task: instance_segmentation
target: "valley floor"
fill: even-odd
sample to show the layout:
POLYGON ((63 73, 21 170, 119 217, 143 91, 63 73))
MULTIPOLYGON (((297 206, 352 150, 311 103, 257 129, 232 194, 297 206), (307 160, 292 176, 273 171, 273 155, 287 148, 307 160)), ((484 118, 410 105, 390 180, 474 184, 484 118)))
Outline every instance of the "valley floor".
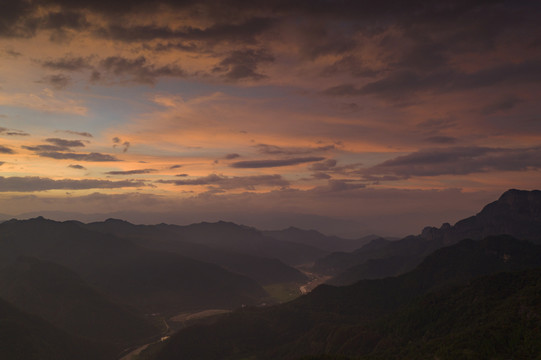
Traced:
POLYGON ((306 271, 306 270, 299 268, 299 270, 303 272, 310 280, 310 281, 305 284, 301 285, 299 288, 300 291, 303 295, 308 293, 318 286, 324 283, 332 277, 327 275, 322 275, 306 271))

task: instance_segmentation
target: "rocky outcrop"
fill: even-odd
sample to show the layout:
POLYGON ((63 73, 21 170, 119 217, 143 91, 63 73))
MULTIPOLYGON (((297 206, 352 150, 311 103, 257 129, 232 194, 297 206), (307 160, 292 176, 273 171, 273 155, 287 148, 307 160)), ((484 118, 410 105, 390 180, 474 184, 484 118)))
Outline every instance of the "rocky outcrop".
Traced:
POLYGON ((537 190, 529 191, 512 189, 507 191, 497 200, 485 206, 477 215, 461 220, 454 225, 444 224, 440 228, 430 227, 423 229, 421 237, 430 241, 439 241, 446 245, 452 244, 466 238, 477 239, 481 239, 488 236, 504 234, 511 235, 520 239, 541 243, 541 191, 537 190))

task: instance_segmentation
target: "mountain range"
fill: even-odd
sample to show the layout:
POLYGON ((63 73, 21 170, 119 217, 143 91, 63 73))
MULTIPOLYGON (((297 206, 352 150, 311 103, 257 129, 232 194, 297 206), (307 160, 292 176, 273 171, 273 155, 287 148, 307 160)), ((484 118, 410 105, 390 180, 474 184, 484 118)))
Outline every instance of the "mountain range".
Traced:
POLYGON ((329 282, 336 285, 351 284, 361 279, 372 279, 401 274, 414 268, 429 254, 442 247, 454 244, 463 239, 481 239, 487 236, 505 234, 537 243, 541 243, 541 190, 528 191, 511 189, 507 191, 497 200, 485 206, 478 214, 459 221, 454 225, 446 223, 439 228, 427 227, 418 235, 411 235, 397 241, 390 241, 383 239, 376 239, 364 246, 350 253, 340 252, 335 252, 316 261, 314 271, 336 276, 329 282))
POLYGON ((461 358, 471 350, 471 358, 487 358, 512 355, 519 352, 533 354, 536 336, 541 322, 541 304, 538 297, 540 286, 541 247, 509 236, 494 236, 478 241, 466 240, 435 252, 412 271, 397 277, 361 281, 349 286, 341 287, 322 285, 310 293, 292 302, 270 308, 241 309, 218 320, 214 324, 195 326, 182 330, 171 338, 155 359, 164 360, 184 358, 198 359, 299 359, 304 356, 343 356, 347 358, 390 358, 405 359, 416 358, 415 354, 424 354, 422 359, 441 355, 444 359, 461 358), (476 332, 491 327, 495 336, 505 337, 508 331, 528 333, 528 341, 505 344, 491 348, 475 348, 473 339, 461 345, 457 339, 469 340, 463 333, 476 334, 481 342, 492 342, 491 333, 476 332), (452 350, 446 353, 434 344, 444 344, 452 350), (508 303, 513 305, 508 311, 502 309, 508 303), (446 345, 449 340, 456 346, 446 345))
MULTIPOLYGON (((41 354, 41 342, 76 344, 65 348, 66 353, 88 348, 88 353, 99 353, 98 359, 113 359, 124 349, 158 338, 169 328, 164 320, 179 313, 215 308, 227 309, 273 301, 261 286, 284 283, 301 284, 307 282, 307 277, 293 266, 316 258, 329 252, 289 236, 287 240, 279 239, 249 227, 224 222, 195 224, 188 226, 160 225, 135 225, 125 221, 114 219, 86 224, 76 221, 59 222, 38 217, 26 220, 11 219, 0 224, 0 298, 15 306, 22 322, 39 317, 40 327, 53 329, 49 333, 58 335, 58 339, 43 340, 39 332, 28 337, 38 343, 36 352, 41 354)), ((325 248, 334 249, 333 241, 350 241, 334 237, 327 237, 316 232, 296 229, 299 236, 307 233, 318 238, 325 248)), ((55 348, 60 359, 65 349, 55 348)))
POLYGON ((229 222, 201 223, 184 226, 163 224, 139 225, 116 219, 90 223, 75 221, 58 222, 39 217, 27 220, 9 220, 0 224, 0 357, 12 359, 118 359, 120 353, 142 344, 155 342, 170 330, 168 319, 176 315, 211 309, 238 309, 230 313, 197 321, 139 355, 138 360, 197 359, 318 359, 503 358, 535 358, 540 352, 541 305, 539 301, 541 268, 541 191, 509 190, 474 216, 439 228, 427 227, 419 234, 396 240, 371 235, 357 240, 324 235, 315 231, 290 228, 279 231, 263 231, 229 222), (313 280, 314 273, 334 276, 330 283, 287 303, 270 306, 278 301, 265 290, 273 286, 294 288, 313 280))

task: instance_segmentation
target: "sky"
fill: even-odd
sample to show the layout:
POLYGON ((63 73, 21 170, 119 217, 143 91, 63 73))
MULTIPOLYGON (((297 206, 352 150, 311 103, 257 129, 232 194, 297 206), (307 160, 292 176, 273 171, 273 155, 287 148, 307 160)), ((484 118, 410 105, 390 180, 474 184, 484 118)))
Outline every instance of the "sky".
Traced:
POLYGON ((540 189, 541 156, 541 4, 537 1, 404 1, 302 0, 298 1, 82 0, 19 0, 0 3, 0 212, 4 218, 40 215, 60 219, 101 220, 112 215, 139 223, 178 223, 226 220, 270 230, 295 226, 351 237, 374 233, 393 237, 419 233, 424 226, 437 226, 473 215, 508 189, 540 189))

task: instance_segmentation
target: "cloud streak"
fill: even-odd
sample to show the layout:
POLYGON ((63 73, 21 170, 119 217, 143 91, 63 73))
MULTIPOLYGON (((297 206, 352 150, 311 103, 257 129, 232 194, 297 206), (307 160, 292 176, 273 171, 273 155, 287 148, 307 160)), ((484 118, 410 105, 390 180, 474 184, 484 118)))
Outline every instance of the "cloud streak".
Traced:
POLYGON ((56 180, 48 178, 38 177, 4 177, 0 176, 0 192, 31 192, 51 190, 74 190, 97 189, 109 189, 133 187, 140 187, 145 186, 145 182, 128 180, 122 181, 94 180, 89 179, 81 180, 66 179, 60 180, 56 180))
POLYGON ((105 173, 105 174, 110 175, 128 175, 147 174, 158 171, 155 169, 139 169, 137 170, 117 171, 110 171, 105 173))
POLYGON ((5 154, 13 154, 15 153, 12 149, 2 145, 0 145, 0 153, 5 154))
POLYGON ((282 167, 296 165, 300 164, 320 161, 326 159, 323 157, 298 157, 296 158, 265 160, 240 161, 230 164, 231 167, 236 168, 263 168, 282 167))
POLYGON ((91 153, 70 153, 54 151, 46 151, 44 152, 38 152, 37 155, 41 157, 52 158, 52 159, 63 160, 69 159, 70 160, 84 161, 93 162, 112 162, 121 161, 121 160, 111 155, 93 152, 91 153))
POLYGON ((63 130, 59 132, 62 132, 73 135, 85 137, 91 138, 94 136, 91 133, 87 132, 82 132, 67 130, 63 130))
POLYGON ((442 149, 428 149, 422 150, 386 161, 370 168, 359 171, 373 180, 377 176, 391 175, 397 178, 387 178, 393 180, 407 178, 413 176, 463 175, 495 171, 516 171, 537 170, 541 169, 541 147, 523 148, 496 148, 471 146, 473 147, 454 147, 442 149))
POLYGON ((129 81, 145 84, 154 84, 157 78, 165 76, 170 77, 182 77, 186 76, 186 72, 176 65, 171 65, 157 66, 148 62, 148 61, 143 55, 133 59, 119 56, 111 56, 100 61, 100 68, 108 74, 114 75, 118 77, 123 77, 129 81))
POLYGON ((506 64, 470 73, 458 72, 450 69, 431 73, 423 73, 406 70, 396 71, 381 79, 358 87, 352 84, 344 84, 326 89, 322 94, 334 96, 348 96, 373 95, 393 100, 409 97, 413 94, 421 92, 446 93, 490 87, 503 84, 512 85, 516 84, 535 83, 541 81, 541 61, 533 60, 515 64, 506 64))
POLYGON ((220 189, 225 189, 229 190, 242 188, 248 190, 255 190, 257 186, 276 187, 287 187, 290 183, 280 175, 268 175, 246 176, 236 176, 230 177, 217 174, 212 174, 207 176, 190 179, 174 180, 161 180, 157 183, 172 184, 179 186, 191 186, 195 185, 216 186, 220 189))
POLYGON ((331 145, 321 146, 315 148, 305 147, 282 147, 274 145, 266 144, 259 144, 255 146, 258 152, 263 154, 272 155, 292 155, 309 154, 325 152, 336 149, 335 145, 331 145))
POLYGON ((23 131, 11 129, 0 127, 0 135, 15 136, 28 136, 31 135, 23 131))

